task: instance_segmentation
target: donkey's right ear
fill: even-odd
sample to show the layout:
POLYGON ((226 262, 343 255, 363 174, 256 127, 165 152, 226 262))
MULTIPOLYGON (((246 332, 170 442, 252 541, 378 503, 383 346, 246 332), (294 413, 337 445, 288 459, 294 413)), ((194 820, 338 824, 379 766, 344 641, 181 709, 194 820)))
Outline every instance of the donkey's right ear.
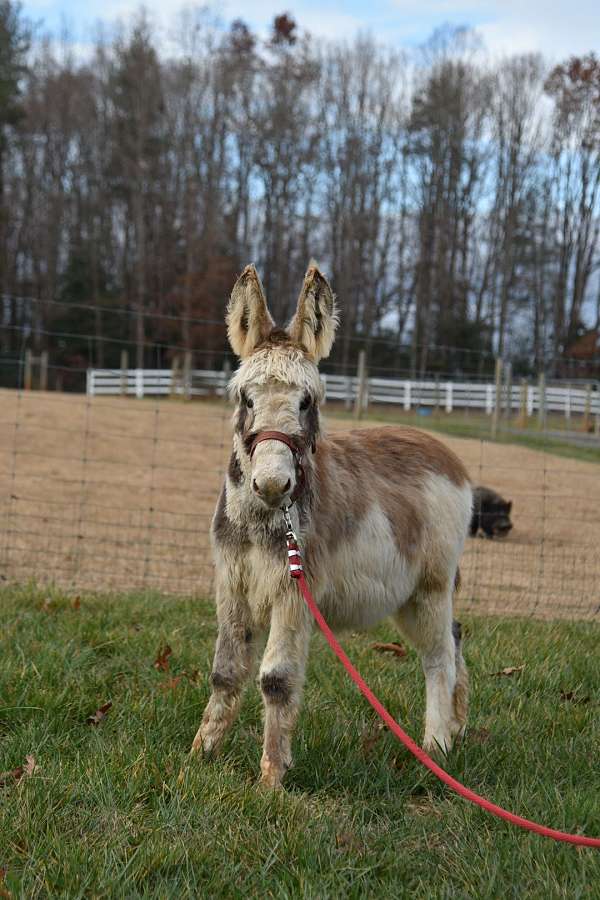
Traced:
POLYGON ((258 345, 266 339, 274 326, 274 322, 269 312, 263 289, 257 271, 253 265, 248 265, 244 270, 235 283, 227 310, 226 319, 229 342, 235 354, 243 359, 249 356, 258 345))

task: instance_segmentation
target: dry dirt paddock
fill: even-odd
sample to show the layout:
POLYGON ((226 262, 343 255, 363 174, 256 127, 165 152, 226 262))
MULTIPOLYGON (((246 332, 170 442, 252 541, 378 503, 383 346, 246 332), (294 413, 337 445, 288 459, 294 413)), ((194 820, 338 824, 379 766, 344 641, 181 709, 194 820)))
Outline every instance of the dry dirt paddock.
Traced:
MULTIPOLYGON (((207 536, 210 519, 229 453, 230 410, 216 403, 99 398, 53 393, 0 391, 0 580, 54 582, 71 590, 155 588, 170 593, 211 594, 212 572, 207 536)), ((489 612, 584 618, 600 615, 600 467, 520 447, 440 436, 466 463, 474 482, 489 485, 513 501, 514 530, 504 542, 470 538, 462 565, 461 607, 489 612)), ((353 422, 332 418, 326 425, 331 430, 353 428, 353 422)))

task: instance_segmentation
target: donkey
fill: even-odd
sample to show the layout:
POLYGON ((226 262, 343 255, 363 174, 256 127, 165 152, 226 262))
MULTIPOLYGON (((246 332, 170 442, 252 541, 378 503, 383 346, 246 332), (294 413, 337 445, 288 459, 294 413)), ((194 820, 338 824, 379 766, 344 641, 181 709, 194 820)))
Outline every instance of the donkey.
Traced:
POLYGON ((468 677, 462 654, 460 625, 452 620, 453 592, 458 583, 458 564, 471 518, 472 490, 463 464, 447 447, 429 435, 405 426, 365 429, 328 437, 323 433, 318 410, 324 391, 316 364, 331 351, 338 320, 334 296, 326 278, 313 263, 306 273, 294 317, 286 330, 275 327, 255 267, 247 266, 233 288, 226 318, 230 345, 241 361, 229 388, 236 405, 232 453, 210 530, 216 567, 216 601, 218 633, 211 679, 212 692, 191 751, 216 752, 238 711, 243 689, 254 672, 262 635, 268 634, 258 675, 264 703, 264 742, 260 780, 268 787, 277 789, 292 762, 291 739, 300 704, 313 620, 288 570, 283 507, 291 507, 290 514, 302 548, 305 575, 323 615, 334 629, 368 627, 391 615, 421 656, 426 684, 425 749, 447 752, 467 721, 468 677))

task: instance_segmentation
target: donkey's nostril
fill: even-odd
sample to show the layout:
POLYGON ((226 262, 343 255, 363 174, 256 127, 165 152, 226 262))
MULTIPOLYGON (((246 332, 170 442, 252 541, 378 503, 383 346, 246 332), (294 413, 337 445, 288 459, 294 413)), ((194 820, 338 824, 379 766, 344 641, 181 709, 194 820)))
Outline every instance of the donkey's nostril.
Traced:
POLYGON ((255 479, 253 479, 252 484, 253 489, 256 493, 260 495, 260 490, 257 484, 255 479))
POLYGON ((283 491, 284 493, 288 491, 290 487, 291 483, 289 477, 283 489, 283 491))

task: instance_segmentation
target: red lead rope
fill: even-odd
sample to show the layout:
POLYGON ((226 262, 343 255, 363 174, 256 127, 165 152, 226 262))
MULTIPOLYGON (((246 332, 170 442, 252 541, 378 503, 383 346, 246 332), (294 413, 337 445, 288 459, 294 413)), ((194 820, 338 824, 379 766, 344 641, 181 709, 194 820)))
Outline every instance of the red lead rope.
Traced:
POLYGON ((429 755, 408 736, 376 697, 353 665, 340 645, 319 610, 305 580, 300 553, 295 535, 290 527, 287 536, 288 553, 290 573, 297 581, 301 592, 312 614, 324 635, 329 645, 344 667, 352 680, 370 704, 395 735, 416 758, 445 784, 461 796, 493 814, 513 824, 538 834, 575 845, 600 848, 600 839, 566 833, 541 825, 505 810, 487 800, 463 785, 447 773, 433 761, 429 755))

